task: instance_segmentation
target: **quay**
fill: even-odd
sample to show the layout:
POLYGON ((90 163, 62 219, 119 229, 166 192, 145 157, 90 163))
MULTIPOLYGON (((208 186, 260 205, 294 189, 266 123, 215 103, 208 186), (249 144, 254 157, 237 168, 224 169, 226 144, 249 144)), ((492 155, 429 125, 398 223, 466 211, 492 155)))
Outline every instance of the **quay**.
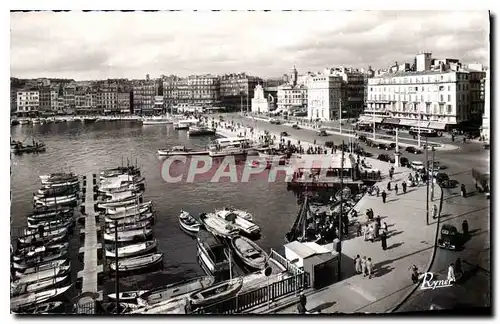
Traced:
POLYGON ((82 280, 82 291, 83 297, 78 300, 78 305, 77 309, 79 314, 95 314, 95 307, 86 307, 94 302, 98 293, 98 275, 103 272, 103 265, 98 265, 98 251, 102 249, 102 245, 98 241, 98 232, 100 228, 97 223, 98 217, 94 210, 94 192, 93 187, 97 180, 95 174, 83 179, 83 188, 85 188, 85 197, 82 206, 84 210, 82 214, 85 221, 85 228, 80 232, 84 234, 84 246, 78 251, 83 252, 84 268, 78 274, 78 278, 82 280), (91 178, 94 183, 87 183, 91 178))

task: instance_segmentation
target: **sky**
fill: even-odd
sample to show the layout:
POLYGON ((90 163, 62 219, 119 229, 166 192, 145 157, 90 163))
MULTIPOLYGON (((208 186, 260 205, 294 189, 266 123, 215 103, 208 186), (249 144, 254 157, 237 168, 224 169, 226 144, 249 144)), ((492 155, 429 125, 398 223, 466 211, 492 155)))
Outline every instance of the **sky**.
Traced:
POLYGON ((432 52, 435 58, 458 58, 464 63, 481 63, 489 66, 489 24, 487 11, 284 11, 193 12, 189 11, 169 12, 87 12, 74 11, 65 13, 43 12, 11 12, 10 17, 10 60, 12 77, 25 78, 51 77, 83 80, 113 78, 144 78, 146 74, 156 77, 173 74, 181 76, 210 73, 217 74, 244 72, 261 77, 277 77, 289 72, 295 65, 299 72, 316 71, 340 65, 358 68, 386 68, 395 63, 412 62, 416 53, 422 51, 432 52))

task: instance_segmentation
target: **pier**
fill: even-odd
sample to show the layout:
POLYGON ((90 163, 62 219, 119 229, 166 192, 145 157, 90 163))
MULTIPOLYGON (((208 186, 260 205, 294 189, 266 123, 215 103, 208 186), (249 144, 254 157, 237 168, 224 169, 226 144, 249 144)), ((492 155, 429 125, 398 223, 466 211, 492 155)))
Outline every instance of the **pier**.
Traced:
POLYGON ((82 206, 85 210, 82 212, 85 223, 85 228, 81 232, 84 236, 84 245, 79 251, 84 253, 84 269, 78 273, 78 278, 82 280, 82 293, 84 297, 80 298, 78 302, 78 313, 83 314, 95 314, 95 307, 84 307, 93 303, 98 293, 98 276, 103 270, 103 265, 98 265, 98 250, 102 249, 102 245, 98 241, 98 234, 99 228, 98 223, 98 216, 94 210, 94 185, 97 181, 96 174, 83 179, 83 188, 85 188, 85 196, 82 206), (92 179, 92 183, 86 183, 87 179, 92 179))

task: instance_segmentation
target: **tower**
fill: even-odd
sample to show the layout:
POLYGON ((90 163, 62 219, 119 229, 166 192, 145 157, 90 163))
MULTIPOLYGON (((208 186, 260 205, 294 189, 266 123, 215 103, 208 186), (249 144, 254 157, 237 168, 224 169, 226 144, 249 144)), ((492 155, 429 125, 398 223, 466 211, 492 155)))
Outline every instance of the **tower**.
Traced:
POLYGON ((295 67, 295 64, 292 71, 292 72, 291 78, 292 84, 294 87, 297 85, 298 73, 295 67))

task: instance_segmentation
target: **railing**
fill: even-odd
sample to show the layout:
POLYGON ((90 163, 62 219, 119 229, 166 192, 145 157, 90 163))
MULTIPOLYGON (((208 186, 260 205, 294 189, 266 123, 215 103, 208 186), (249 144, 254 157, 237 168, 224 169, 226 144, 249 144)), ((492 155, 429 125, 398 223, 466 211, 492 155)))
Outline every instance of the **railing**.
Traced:
POLYGON ((271 284, 267 286, 255 289, 235 296, 225 300, 205 307, 196 309, 191 313, 196 314, 231 314, 240 313, 244 311, 273 301, 278 298, 295 293, 308 286, 307 281, 308 278, 302 273, 293 276, 271 284))
POLYGON ((270 258, 277 262, 285 268, 286 270, 294 275, 299 275, 304 273, 305 272, 295 265, 291 263, 285 258, 275 251, 276 250, 271 249, 270 258))

